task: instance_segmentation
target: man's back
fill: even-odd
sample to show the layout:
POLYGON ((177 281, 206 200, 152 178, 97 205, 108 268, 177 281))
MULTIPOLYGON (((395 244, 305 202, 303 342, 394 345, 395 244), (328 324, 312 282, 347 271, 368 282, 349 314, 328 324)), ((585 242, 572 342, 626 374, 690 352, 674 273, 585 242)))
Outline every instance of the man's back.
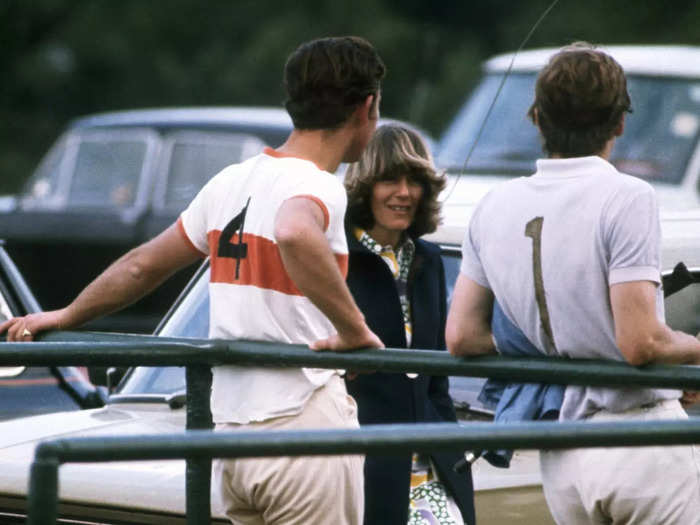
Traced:
MULTIPOLYGON (((597 156, 568 159, 539 160, 537 174, 510 181, 497 188, 483 200, 473 217, 469 234, 477 263, 465 258, 465 268, 473 275, 483 267, 482 285, 489 287, 506 314, 540 350, 547 354, 567 357, 624 360, 615 340, 615 331, 608 287, 613 283, 642 279, 659 282, 659 225, 653 189, 643 181, 617 172, 612 165, 597 156)), ((569 387, 562 409, 562 419, 577 419, 602 407, 624 410, 638 404, 672 396, 652 391, 569 387)), ((657 316, 663 321, 663 298, 660 286, 657 291, 657 316)))
MULTIPOLYGON (((325 235, 343 273, 347 272, 347 247, 344 235, 343 221, 346 199, 344 188, 334 176, 317 168, 312 162, 297 158, 281 158, 269 149, 243 163, 226 168, 209 182, 180 218, 181 230, 195 248, 211 257, 210 298, 210 338, 252 339, 301 344, 308 344, 334 334, 333 324, 299 290, 286 272, 274 234, 275 215, 284 202, 291 198, 311 199, 324 210, 326 221, 325 235)), ((326 383, 334 371, 292 368, 241 367, 228 365, 213 368, 212 409, 214 421, 244 423, 297 413, 317 386, 326 383), (264 390, 266 395, 249 395, 264 390)))
POLYGON ((343 187, 334 176, 317 168, 311 161, 295 158, 274 158, 269 150, 241 164, 230 166, 214 177, 182 217, 182 224, 197 249, 211 256, 211 275, 212 319, 210 337, 243 338, 306 344, 334 333, 332 325, 298 289, 285 271, 274 236, 275 214, 285 200, 300 197, 312 199, 324 209, 327 217, 326 237, 343 273, 347 271, 347 247, 343 231, 343 215, 346 199, 343 187), (299 322, 298 315, 304 316, 306 323, 299 322))
MULTIPOLYGON (((538 161, 538 174, 506 184, 490 194, 476 212, 464 243, 462 272, 456 284, 446 330, 448 349, 457 355, 471 355, 496 351, 489 322, 494 296, 513 322, 542 350, 551 355, 622 360, 637 365, 653 362, 698 363, 700 344, 695 337, 672 330, 663 323, 658 210, 653 190, 644 182, 620 174, 608 162, 616 138, 624 132, 624 115, 632 107, 623 70, 611 57, 584 44, 571 45, 553 56, 538 76, 530 117, 538 128, 549 159, 538 161)), ((543 487, 553 517, 559 524, 622 523, 658 523, 684 525, 699 522, 697 450, 680 447, 667 447, 542 450, 540 456, 543 487)), ((593 421, 683 419, 688 417, 678 401, 681 392, 665 390, 588 388, 568 386, 559 418, 580 418, 593 421)))

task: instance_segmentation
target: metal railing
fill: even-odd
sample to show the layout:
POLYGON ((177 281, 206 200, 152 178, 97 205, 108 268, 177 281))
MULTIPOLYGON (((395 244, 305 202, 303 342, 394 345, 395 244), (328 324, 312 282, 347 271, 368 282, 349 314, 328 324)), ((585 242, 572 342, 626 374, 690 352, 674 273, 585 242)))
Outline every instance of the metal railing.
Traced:
POLYGON ((700 367, 653 365, 637 368, 622 363, 544 358, 508 358, 493 356, 463 359, 441 352, 422 350, 365 350, 346 353, 312 352, 305 346, 243 341, 205 340, 75 332, 56 332, 45 335, 39 343, 0 343, 0 366, 65 365, 169 365, 187 366, 187 433, 165 436, 117 437, 97 440, 78 438, 47 441, 38 446, 32 468, 28 508, 31 524, 55 523, 58 485, 57 468, 63 462, 187 458, 187 519, 189 524, 209 523, 211 457, 313 454, 437 449, 552 448, 579 446, 634 446, 660 444, 700 443, 700 421, 677 421, 649 424, 536 423, 513 425, 478 424, 458 425, 453 424, 367 427, 354 431, 269 432, 264 435, 241 433, 231 436, 195 430, 210 428, 209 390, 211 382, 210 365, 220 365, 342 368, 360 371, 411 372, 438 375, 486 377, 517 382, 536 382, 621 387, 637 386, 693 389, 700 390, 700 367))

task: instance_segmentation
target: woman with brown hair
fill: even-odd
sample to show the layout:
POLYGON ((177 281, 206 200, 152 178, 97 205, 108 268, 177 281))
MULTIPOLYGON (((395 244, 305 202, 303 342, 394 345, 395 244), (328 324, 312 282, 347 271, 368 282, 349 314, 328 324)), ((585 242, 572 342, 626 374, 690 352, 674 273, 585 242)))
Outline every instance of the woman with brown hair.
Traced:
MULTIPOLYGON (((379 127, 360 160, 349 168, 345 180, 348 197, 346 220, 349 254, 348 285, 369 326, 389 348, 445 349, 444 330, 446 315, 446 293, 444 272, 439 247, 418 238, 437 229, 440 220, 438 196, 445 184, 444 178, 435 170, 429 150, 417 132, 398 123, 379 127)), ((365 464, 365 525, 386 524, 426 523, 449 524, 474 523, 473 492, 470 472, 458 474, 451 469, 461 456, 456 452, 437 452, 424 455, 367 456, 365 464)), ((360 424, 456 421, 455 411, 449 394, 447 377, 397 373, 360 374, 356 379, 346 381, 348 391, 358 402, 360 424)))

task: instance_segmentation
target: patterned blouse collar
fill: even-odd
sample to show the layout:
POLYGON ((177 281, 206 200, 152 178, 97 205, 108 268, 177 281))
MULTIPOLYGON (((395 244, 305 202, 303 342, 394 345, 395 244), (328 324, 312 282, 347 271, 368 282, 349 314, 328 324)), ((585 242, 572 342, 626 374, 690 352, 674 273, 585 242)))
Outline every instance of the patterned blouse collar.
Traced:
POLYGON ((371 235, 364 229, 357 227, 352 231, 359 243, 371 252, 382 257, 387 263, 396 279, 399 280, 407 281, 410 269, 415 253, 415 244, 409 236, 404 235, 402 241, 396 251, 391 245, 383 246, 371 237, 371 235), (390 264, 392 259, 395 264, 390 264))
MULTIPOLYGON (((408 277, 415 253, 415 243, 406 235, 396 251, 390 246, 383 246, 374 240, 367 231, 360 228, 355 228, 353 233, 361 245, 381 258, 391 271, 395 281, 403 316, 407 347, 410 347, 412 339, 412 320, 410 304, 410 298, 408 294, 408 277)), ((411 378, 415 378, 416 374, 406 374, 411 378)))

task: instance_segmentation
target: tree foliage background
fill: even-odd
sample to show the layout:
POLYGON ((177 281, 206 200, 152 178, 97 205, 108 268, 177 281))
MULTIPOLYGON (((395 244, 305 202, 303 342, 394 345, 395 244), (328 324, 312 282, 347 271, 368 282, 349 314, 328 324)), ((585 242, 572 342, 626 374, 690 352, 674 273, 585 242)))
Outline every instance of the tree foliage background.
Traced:
MULTIPOLYGON (((552 0, 456 0, 452 1, 396 0, 301 0, 294 2, 255 0, 171 0, 164 2, 136 0, 0 0, 0 193, 15 192, 68 120, 92 112, 144 107, 187 105, 280 105, 284 98, 280 75, 287 55, 302 41, 321 36, 355 34, 368 38, 378 49, 388 67, 381 110, 384 115, 412 121, 438 136, 465 98, 478 75, 481 61, 490 55, 515 49, 552 0)), ((560 46, 577 39, 598 43, 675 43, 700 45, 700 3, 695 0, 560 0, 532 37, 527 47, 560 46)))

